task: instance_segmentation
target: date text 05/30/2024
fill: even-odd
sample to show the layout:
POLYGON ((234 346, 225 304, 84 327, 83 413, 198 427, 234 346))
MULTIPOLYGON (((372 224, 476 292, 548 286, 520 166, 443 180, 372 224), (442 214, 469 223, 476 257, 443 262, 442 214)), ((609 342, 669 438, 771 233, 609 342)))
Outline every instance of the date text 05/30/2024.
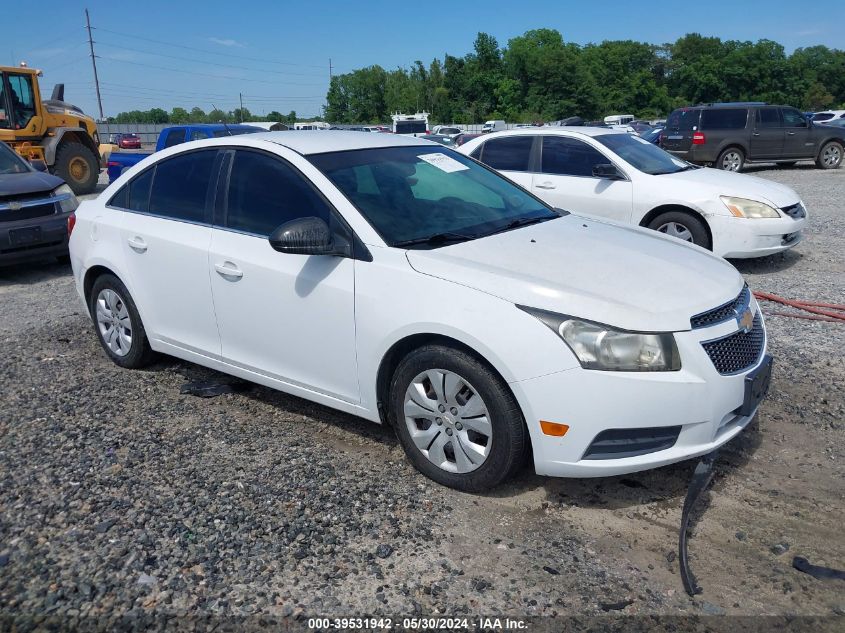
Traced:
POLYGON ((404 618, 376 617, 371 618, 353 617, 339 618, 309 618, 307 628, 317 630, 369 630, 373 629, 380 630, 400 629, 405 630, 447 630, 451 631, 460 630, 472 631, 481 630, 526 630, 528 625, 526 621, 516 618, 481 617, 473 619, 469 618, 429 617, 408 617, 404 618))

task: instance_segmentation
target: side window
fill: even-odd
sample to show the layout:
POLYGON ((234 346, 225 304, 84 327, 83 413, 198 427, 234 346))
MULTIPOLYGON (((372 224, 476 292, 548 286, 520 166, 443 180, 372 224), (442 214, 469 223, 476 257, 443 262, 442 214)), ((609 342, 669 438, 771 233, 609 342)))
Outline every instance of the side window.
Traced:
POLYGON ((203 130, 195 129, 191 131, 189 140, 193 141, 194 140, 199 140, 208 138, 211 136, 203 130))
POLYGON ((9 74, 8 79, 11 90, 10 96, 11 100, 11 121, 13 129, 22 129, 26 127, 31 119, 35 114, 35 105, 31 79, 30 75, 17 75, 9 74))
POLYGON ((744 108, 722 108, 718 107, 705 109, 702 114, 701 130, 745 129, 748 116, 748 110, 744 108))
MULTIPOLYGON (((181 154, 157 163, 155 170, 155 175, 150 195, 149 212, 180 221, 206 222, 206 200, 217 150, 206 150, 181 154)), ((130 195, 135 193, 130 189, 130 195)))
POLYGON ((294 219, 312 216, 330 222, 330 209, 305 178, 280 159, 257 152, 238 150, 235 155, 230 177, 227 204, 226 227, 263 236, 267 236, 280 225, 294 219))
POLYGON ((777 128, 781 127, 780 115, 776 108, 762 108, 757 111, 756 119, 758 128, 777 128))
POLYGON ((169 131, 165 139, 164 148, 172 147, 173 146, 185 142, 185 138, 186 130, 181 128, 177 128, 169 131))
POLYGON ((120 188, 120 190, 111 198, 107 204, 108 206, 125 209, 128 208, 129 198, 129 183, 120 188))
POLYGON ((548 174, 592 177, 594 165, 605 164, 611 162, 601 153, 581 140, 559 136, 544 136, 542 152, 542 172, 548 174))
POLYGON ((817 114, 813 117, 813 121, 816 122, 826 121, 832 119, 835 115, 832 113, 820 113, 822 114, 817 114))
POLYGON ((781 111, 783 119, 783 125, 787 128, 807 128, 807 120, 800 111, 790 108, 782 108, 781 111))
POLYGON ((128 188, 128 203, 126 207, 127 209, 143 212, 147 212, 149 208, 149 201, 152 182, 155 169, 150 168, 135 178, 124 188, 128 188))
POLYGON ((528 172, 530 157, 534 136, 507 136, 490 140, 483 144, 483 162, 489 166, 498 170, 528 172))

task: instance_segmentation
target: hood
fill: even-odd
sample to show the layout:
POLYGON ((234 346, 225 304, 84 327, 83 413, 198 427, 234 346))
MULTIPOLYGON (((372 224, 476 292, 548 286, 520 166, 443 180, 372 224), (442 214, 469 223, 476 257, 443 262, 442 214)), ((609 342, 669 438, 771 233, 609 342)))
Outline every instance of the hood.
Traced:
POLYGON ((691 186, 702 186, 709 187, 714 194, 739 197, 771 204, 778 208, 787 207, 798 203, 800 199, 797 193, 791 188, 785 185, 761 178, 744 174, 709 168, 702 168, 671 174, 660 175, 655 177, 667 180, 682 187, 691 186))
POLYGON ((702 249, 645 229, 632 228, 577 216, 569 216, 480 239, 431 250, 408 250, 407 255, 410 265, 417 271, 476 289, 514 303, 582 318, 624 329, 642 331, 681 331, 690 329, 690 317, 728 302, 738 295, 743 285, 743 279, 732 265, 702 249))
POLYGON ((62 179, 44 172, 32 171, 27 172, 8 174, 0 174, 0 198, 7 198, 11 197, 42 193, 48 193, 65 182, 62 179))

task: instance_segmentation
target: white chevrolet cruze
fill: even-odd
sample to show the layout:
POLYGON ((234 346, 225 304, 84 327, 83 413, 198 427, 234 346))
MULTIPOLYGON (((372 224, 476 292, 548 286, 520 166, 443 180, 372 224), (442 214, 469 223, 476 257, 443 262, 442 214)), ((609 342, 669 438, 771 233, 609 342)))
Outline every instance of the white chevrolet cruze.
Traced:
POLYGON ((436 482, 464 490, 484 490, 508 478, 530 455, 537 473, 558 476, 603 476, 647 469, 707 453, 737 435, 751 420, 768 386, 771 365, 762 316, 742 278, 730 264, 699 248, 654 232, 616 226, 554 210, 494 171, 442 146, 411 137, 340 132, 283 132, 204 140, 173 147, 148 157, 78 209, 69 244, 76 286, 106 354, 122 368, 141 367, 158 352, 175 356, 374 421, 392 424, 413 465, 436 482))
POLYGON ((650 228, 706 248, 723 257, 746 258, 765 256, 789 249, 800 242, 808 213, 796 192, 787 186, 752 176, 696 166, 673 156, 641 137, 605 128, 577 127, 561 128, 543 127, 496 133, 471 140, 457 150, 492 167, 551 205, 577 213, 650 228))

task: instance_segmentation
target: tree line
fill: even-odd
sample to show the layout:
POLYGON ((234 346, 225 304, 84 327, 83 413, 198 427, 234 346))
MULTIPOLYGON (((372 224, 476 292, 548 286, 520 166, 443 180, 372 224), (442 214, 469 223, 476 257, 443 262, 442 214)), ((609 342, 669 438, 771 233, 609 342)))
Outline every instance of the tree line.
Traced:
POLYGON ((115 116, 106 118, 108 123, 144 123, 159 124, 216 123, 233 123, 257 121, 271 121, 283 123, 292 126, 297 120, 296 111, 291 111, 287 116, 277 111, 272 111, 266 115, 254 115, 246 108, 239 108, 229 111, 214 109, 208 112, 198 107, 194 107, 189 111, 180 107, 175 107, 169 111, 159 108, 154 108, 145 111, 135 110, 120 113, 115 116))
POLYGON ((471 52, 461 57, 446 55, 442 61, 436 58, 427 66, 418 60, 409 68, 386 70, 377 64, 331 78, 324 119, 340 123, 384 122, 395 112, 429 111, 434 122, 474 123, 489 119, 520 121, 555 120, 576 115, 588 120, 614 113, 631 113, 640 118, 664 118, 673 108, 699 103, 729 101, 761 101, 790 105, 812 111, 845 105, 845 51, 824 46, 802 47, 787 55, 783 46, 766 38, 756 42, 728 40, 691 33, 669 44, 655 45, 630 40, 581 45, 566 42, 556 29, 537 29, 514 38, 503 48, 491 34, 478 33, 471 52))

